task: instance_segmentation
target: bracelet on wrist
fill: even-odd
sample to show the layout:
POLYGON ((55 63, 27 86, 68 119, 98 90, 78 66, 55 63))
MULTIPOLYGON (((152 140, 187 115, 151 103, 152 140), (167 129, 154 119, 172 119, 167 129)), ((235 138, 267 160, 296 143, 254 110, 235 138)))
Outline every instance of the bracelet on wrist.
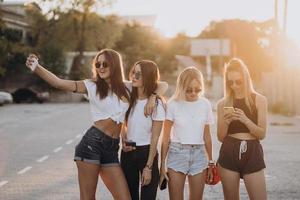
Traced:
POLYGON ((209 160, 208 165, 214 165, 214 161, 213 160, 209 160))

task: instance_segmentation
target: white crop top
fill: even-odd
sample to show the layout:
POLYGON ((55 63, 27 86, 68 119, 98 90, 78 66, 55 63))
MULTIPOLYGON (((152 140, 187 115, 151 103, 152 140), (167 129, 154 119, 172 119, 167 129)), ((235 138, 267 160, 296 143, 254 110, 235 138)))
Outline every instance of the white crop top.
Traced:
POLYGON ((90 105, 90 107, 92 118, 94 122, 100 120, 111 118, 114 121, 118 123, 122 123, 124 122, 125 114, 128 108, 129 104, 126 102, 124 102, 117 97, 117 95, 111 92, 108 93, 108 96, 103 99, 100 99, 99 95, 97 95, 96 89, 96 85, 92 80, 88 79, 83 81, 86 87, 88 94, 90 105))
POLYGON ((136 104, 132 110, 128 118, 127 139, 136 142, 136 146, 148 145, 151 143, 152 127, 152 120, 157 121, 164 121, 165 119, 165 109, 162 103, 159 99, 156 110, 152 113, 152 117, 145 117, 144 112, 144 108, 146 104, 148 99, 143 99, 145 100, 137 100, 136 104))
POLYGON ((171 142, 178 142, 184 144, 204 144, 203 136, 205 124, 213 124, 213 117, 212 108, 210 103, 207 99, 203 97, 199 97, 199 99, 193 102, 183 101, 170 100, 167 105, 167 110, 166 119, 172 121, 173 125, 171 131, 171 139, 170 137, 171 142))

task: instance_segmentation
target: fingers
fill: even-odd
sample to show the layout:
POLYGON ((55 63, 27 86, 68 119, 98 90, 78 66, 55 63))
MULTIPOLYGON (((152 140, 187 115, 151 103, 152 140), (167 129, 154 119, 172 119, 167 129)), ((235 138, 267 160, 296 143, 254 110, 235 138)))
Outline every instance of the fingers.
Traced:
POLYGON ((143 172, 141 182, 141 186, 143 186, 148 185, 151 181, 151 171, 147 170, 143 170, 143 172))
POLYGON ((38 57, 34 54, 30 54, 27 59, 26 62, 26 66, 32 70, 30 71, 34 71, 38 65, 38 57))

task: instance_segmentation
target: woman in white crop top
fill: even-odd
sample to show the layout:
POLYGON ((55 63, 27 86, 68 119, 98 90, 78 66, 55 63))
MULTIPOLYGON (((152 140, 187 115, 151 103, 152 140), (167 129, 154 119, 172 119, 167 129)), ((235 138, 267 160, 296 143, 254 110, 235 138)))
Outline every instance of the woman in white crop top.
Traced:
MULTIPOLYGON (((201 73, 196 67, 188 67, 178 76, 176 89, 174 94, 168 102, 167 109, 166 119, 164 123, 164 127, 161 154, 161 173, 160 182, 164 179, 168 179, 168 184, 170 199, 175 200, 184 200, 184 189, 186 176, 188 177, 189 185, 189 199, 202 199, 205 182, 205 170, 209 163, 213 163, 212 158, 212 146, 210 130, 210 124, 213 123, 212 109, 210 103, 203 95, 204 89, 203 78, 201 73)), ((212 171, 209 167, 208 174, 209 181, 212 181, 212 171)))
POLYGON ((96 191, 99 174, 114 198, 127 200, 131 199, 125 178, 119 163, 118 155, 119 141, 119 136, 122 124, 127 110, 130 97, 123 80, 123 69, 121 55, 116 51, 109 49, 103 49, 95 56, 92 67, 93 73, 93 79, 81 81, 65 80, 59 78, 47 70, 38 63, 38 58, 34 55, 30 55, 27 59, 26 65, 36 74, 53 86, 59 89, 81 93, 87 93, 89 97, 92 116, 94 123, 92 127, 87 131, 78 145, 76 146, 74 159, 78 169, 78 177, 80 189, 80 199, 95 199, 95 195, 96 191))
POLYGON ((145 117, 143 110, 147 100, 156 90, 159 78, 159 71, 157 66, 153 61, 143 60, 135 63, 131 70, 132 84, 132 88, 129 108, 126 114, 126 126, 123 127, 122 142, 123 146, 121 156, 121 166, 124 172, 129 188, 131 196, 133 200, 155 200, 156 198, 157 188, 159 180, 158 159, 157 146, 162 127, 163 122, 165 119, 165 109, 161 99, 157 99, 157 104, 155 110, 150 117, 145 117))

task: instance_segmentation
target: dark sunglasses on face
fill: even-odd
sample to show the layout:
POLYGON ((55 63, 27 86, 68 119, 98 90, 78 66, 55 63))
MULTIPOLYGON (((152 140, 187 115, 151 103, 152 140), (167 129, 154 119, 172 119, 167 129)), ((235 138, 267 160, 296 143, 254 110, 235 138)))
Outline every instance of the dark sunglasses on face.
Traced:
POLYGON ((136 80, 140 80, 142 78, 142 74, 141 71, 137 71, 139 72, 133 72, 133 76, 136 80))
POLYGON ((198 88, 194 89, 187 89, 186 92, 188 94, 192 94, 193 92, 197 94, 201 92, 203 90, 201 89, 198 88))
POLYGON ((102 68, 108 68, 109 67, 107 62, 103 61, 105 62, 96 62, 95 65, 96 68, 101 68, 102 65, 102 68))
POLYGON ((243 83, 241 79, 236 79, 238 80, 228 80, 227 83, 230 87, 231 86, 235 83, 235 85, 239 85, 238 86, 242 84, 243 83))

